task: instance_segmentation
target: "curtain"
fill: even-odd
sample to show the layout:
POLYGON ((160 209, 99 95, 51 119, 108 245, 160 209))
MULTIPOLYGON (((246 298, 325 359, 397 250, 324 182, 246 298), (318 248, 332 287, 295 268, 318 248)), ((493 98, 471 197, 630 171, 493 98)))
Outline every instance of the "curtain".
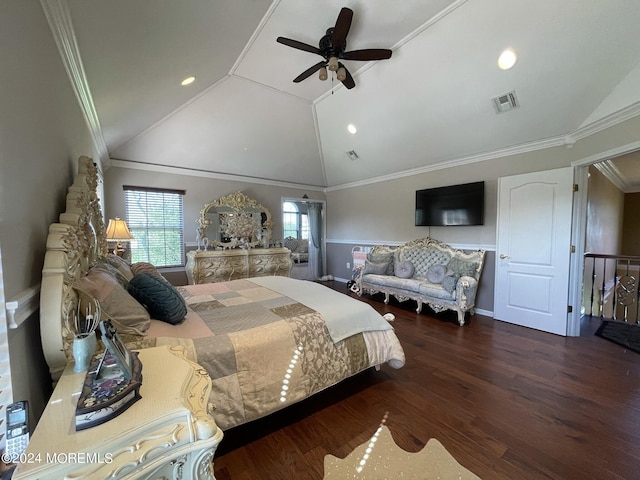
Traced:
POLYGON ((310 235, 309 248, 309 277, 312 281, 318 279, 324 275, 324 268, 322 258, 322 240, 323 236, 322 225, 322 203, 308 203, 308 211, 310 235))

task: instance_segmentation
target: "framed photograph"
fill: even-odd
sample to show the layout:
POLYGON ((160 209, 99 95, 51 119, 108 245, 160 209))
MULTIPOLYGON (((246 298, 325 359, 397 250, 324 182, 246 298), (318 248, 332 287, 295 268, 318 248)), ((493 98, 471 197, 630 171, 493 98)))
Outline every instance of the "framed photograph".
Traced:
MULTIPOLYGON (((132 379, 132 358, 131 354, 122 341, 110 320, 105 320, 100 323, 100 328, 102 335, 102 339, 105 345, 105 351, 108 351, 111 356, 115 361, 117 367, 119 368, 126 379, 132 379)), ((105 365, 99 365, 98 370, 105 367, 105 365)))

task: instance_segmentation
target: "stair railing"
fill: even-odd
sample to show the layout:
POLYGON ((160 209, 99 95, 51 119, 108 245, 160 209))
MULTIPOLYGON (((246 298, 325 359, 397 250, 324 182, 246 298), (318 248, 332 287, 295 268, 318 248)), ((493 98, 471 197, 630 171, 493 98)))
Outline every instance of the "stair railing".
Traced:
POLYGON ((640 276, 640 256, 615 255, 587 253, 584 256, 583 303, 583 314, 627 323, 640 324, 640 312, 638 306, 640 299, 640 291, 638 287, 640 276))

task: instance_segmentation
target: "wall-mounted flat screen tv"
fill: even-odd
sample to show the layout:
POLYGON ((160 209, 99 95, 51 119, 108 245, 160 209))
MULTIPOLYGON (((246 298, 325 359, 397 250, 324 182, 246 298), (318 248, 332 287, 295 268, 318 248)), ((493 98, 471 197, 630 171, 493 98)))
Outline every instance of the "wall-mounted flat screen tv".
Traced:
POLYGON ((484 215, 484 181, 471 183, 419 190, 416 192, 415 226, 454 226, 483 225, 484 215))

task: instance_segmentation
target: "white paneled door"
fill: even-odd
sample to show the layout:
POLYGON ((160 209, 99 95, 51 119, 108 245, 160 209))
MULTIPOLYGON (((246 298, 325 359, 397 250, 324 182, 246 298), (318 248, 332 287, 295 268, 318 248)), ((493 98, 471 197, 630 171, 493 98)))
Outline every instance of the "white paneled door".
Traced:
POLYGON ((494 318, 515 324, 562 335, 567 335, 569 277, 570 269, 572 213, 573 199, 573 169, 568 167, 559 169, 500 178, 498 184, 498 205, 494 318))

